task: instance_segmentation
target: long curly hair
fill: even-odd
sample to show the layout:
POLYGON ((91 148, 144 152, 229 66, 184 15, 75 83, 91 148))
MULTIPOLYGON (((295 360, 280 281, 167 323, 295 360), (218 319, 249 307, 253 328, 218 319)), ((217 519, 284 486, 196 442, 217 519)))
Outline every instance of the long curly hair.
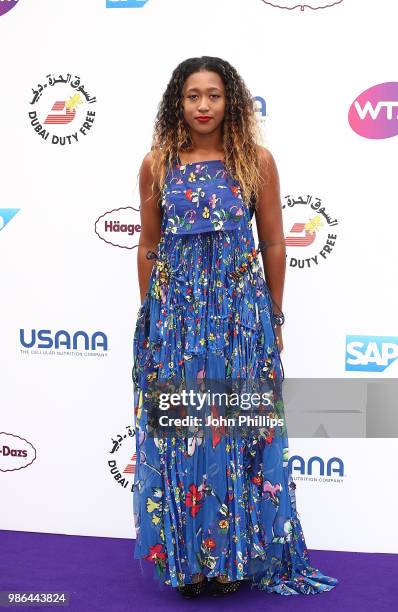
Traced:
MULTIPOLYGON (((222 133, 225 167, 231 176, 239 181, 243 200, 256 205, 260 186, 261 176, 256 145, 263 142, 255 113, 253 98, 243 80, 232 65, 219 57, 203 56, 184 60, 174 70, 158 107, 151 146, 152 158, 152 175, 157 178, 156 188, 161 192, 168 169, 175 163, 179 152, 191 150, 193 146, 189 128, 184 119, 183 112, 183 87, 186 80, 192 73, 204 70, 216 72, 221 78, 225 87, 226 102, 222 133)), ((154 180, 152 191, 156 185, 154 180)))

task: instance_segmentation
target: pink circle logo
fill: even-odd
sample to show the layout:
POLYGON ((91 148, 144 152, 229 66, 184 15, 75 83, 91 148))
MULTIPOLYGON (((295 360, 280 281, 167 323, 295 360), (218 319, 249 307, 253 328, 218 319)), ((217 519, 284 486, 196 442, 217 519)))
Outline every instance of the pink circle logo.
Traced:
POLYGON ((18 0, 0 0, 0 16, 4 15, 6 13, 15 7, 18 2, 18 0))
POLYGON ((353 131, 364 138, 373 139, 385 139, 398 135, 398 82, 387 82, 372 86, 357 96, 351 105, 348 114, 348 118, 349 124, 353 131))

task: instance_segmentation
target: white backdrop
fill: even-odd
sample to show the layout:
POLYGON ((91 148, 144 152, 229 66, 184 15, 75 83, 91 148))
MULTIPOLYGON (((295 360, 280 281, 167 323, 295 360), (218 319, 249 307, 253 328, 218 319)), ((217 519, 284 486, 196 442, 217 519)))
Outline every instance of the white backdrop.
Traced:
MULTIPOLYGON (((128 431, 133 424, 132 339, 139 302, 135 247, 139 238, 139 200, 137 176, 141 160, 150 147, 154 119, 160 98, 175 66, 187 57, 206 55, 222 56, 236 67, 258 101, 264 144, 272 151, 279 169, 284 210, 285 233, 288 245, 283 361, 286 377, 396 377, 398 372, 396 326, 397 309, 395 240, 396 206, 396 118, 383 122, 376 117, 362 128, 358 112, 349 122, 349 109, 364 91, 379 84, 377 101, 398 100, 398 90, 381 84, 398 82, 394 44, 398 9, 395 0, 344 0, 340 2, 309 0, 303 9, 291 0, 202 0, 200 7, 192 0, 147 0, 134 8, 100 0, 21 0, 2 15, 7 0, 0 0, 0 135, 0 183, 1 333, 0 352, 1 392, 0 452, 0 529, 115 537, 134 537, 131 488, 134 468, 134 442, 128 431), (363 359, 358 370, 345 369, 346 336, 363 336, 363 359), (365 348, 386 347, 392 357, 383 371, 372 372, 372 358, 365 348), (73 351, 73 336, 77 331, 101 333, 102 342, 85 350, 82 337, 73 351), (40 118, 42 135, 30 124, 34 116, 40 118), (58 331, 64 332, 59 349, 53 347, 58 331), (311 208, 309 203, 321 202, 322 214, 311 208), (330 253, 320 255, 329 235, 330 253), (291 263, 307 259, 304 269, 291 263), (58 138, 70 135, 64 146, 58 138)), ((387 508, 397 507, 395 480, 395 439, 296 439, 290 439, 291 453, 302 457, 341 458, 345 475, 324 481, 297 479, 298 508, 309 548, 398 553, 398 533, 378 528, 387 508), (374 502, 381 492, 381 505, 374 502)))

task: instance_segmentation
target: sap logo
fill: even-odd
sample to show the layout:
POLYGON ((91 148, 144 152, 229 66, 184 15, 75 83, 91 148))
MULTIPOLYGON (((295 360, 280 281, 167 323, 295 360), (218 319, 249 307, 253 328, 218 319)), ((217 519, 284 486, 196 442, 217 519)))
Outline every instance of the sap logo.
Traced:
POLYGON ((147 2, 149 0, 107 0, 106 5, 107 8, 140 8, 144 6, 147 2))
POLYGON ((397 118, 398 102, 398 82, 387 82, 370 87, 358 96, 349 109, 348 118, 349 124, 354 132, 363 137, 370 139, 383 139, 398 135, 398 122, 397 118))
POLYGON ((20 209, 0 209, 0 232, 9 222, 17 213, 20 209))
POLYGON ((266 117, 266 103, 265 99, 260 96, 255 96, 251 99, 253 99, 254 107, 256 113, 258 113, 262 117, 266 117))
POLYGON ((342 478, 344 475, 344 465, 342 460, 337 457, 333 457, 328 460, 326 464, 326 475, 325 472, 325 462, 321 457, 317 456, 310 457, 306 463, 303 457, 296 455, 290 457, 288 464, 288 470, 291 475, 294 472, 303 475, 313 475, 313 467, 315 463, 318 466, 316 471, 319 476, 331 476, 336 474, 342 478))
POLYGON ((370 336, 346 335, 346 362, 345 369, 349 371, 383 372, 398 356, 398 337, 388 336, 370 336))
POLYGON ((20 329, 20 342, 23 347, 28 349, 33 347, 40 348, 46 348, 82 350, 97 350, 101 348, 104 352, 108 350, 108 341, 107 336, 102 332, 98 331, 90 335, 83 331, 78 331, 71 335, 70 333, 64 330, 60 330, 54 333, 50 330, 31 330, 29 339, 25 339, 25 329, 20 329))

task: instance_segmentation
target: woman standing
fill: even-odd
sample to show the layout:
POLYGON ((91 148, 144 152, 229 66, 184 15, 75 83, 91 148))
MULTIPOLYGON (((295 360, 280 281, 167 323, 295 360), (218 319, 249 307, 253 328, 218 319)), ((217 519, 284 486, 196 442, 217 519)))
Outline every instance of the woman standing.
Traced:
MULTIPOLYGON (((174 71, 159 107, 151 150, 145 157, 140 170, 141 232, 138 253, 138 273, 142 302, 135 327, 133 372, 137 461, 134 494, 134 513, 136 532, 135 558, 153 562, 158 577, 187 597, 198 596, 208 585, 213 596, 236 591, 244 579, 260 589, 285 595, 318 593, 332 589, 338 582, 310 566, 304 539, 295 504, 295 485, 288 473, 288 445, 281 390, 283 371, 281 360, 283 314, 281 310, 286 260, 277 166, 270 152, 256 143, 257 124, 251 95, 235 68, 221 58, 204 56, 183 61, 174 71), (215 424, 189 427, 182 436, 177 428, 162 434, 150 406, 153 385, 172 380, 196 383, 201 390, 207 381, 250 383, 251 388, 267 389, 272 401, 260 406, 256 414, 271 417, 252 428, 229 429, 215 424), (251 224, 255 212, 260 243, 256 249, 251 224), (265 275, 258 253, 262 253, 265 275)), ((211 404, 211 416, 220 416, 219 405, 211 404)))

